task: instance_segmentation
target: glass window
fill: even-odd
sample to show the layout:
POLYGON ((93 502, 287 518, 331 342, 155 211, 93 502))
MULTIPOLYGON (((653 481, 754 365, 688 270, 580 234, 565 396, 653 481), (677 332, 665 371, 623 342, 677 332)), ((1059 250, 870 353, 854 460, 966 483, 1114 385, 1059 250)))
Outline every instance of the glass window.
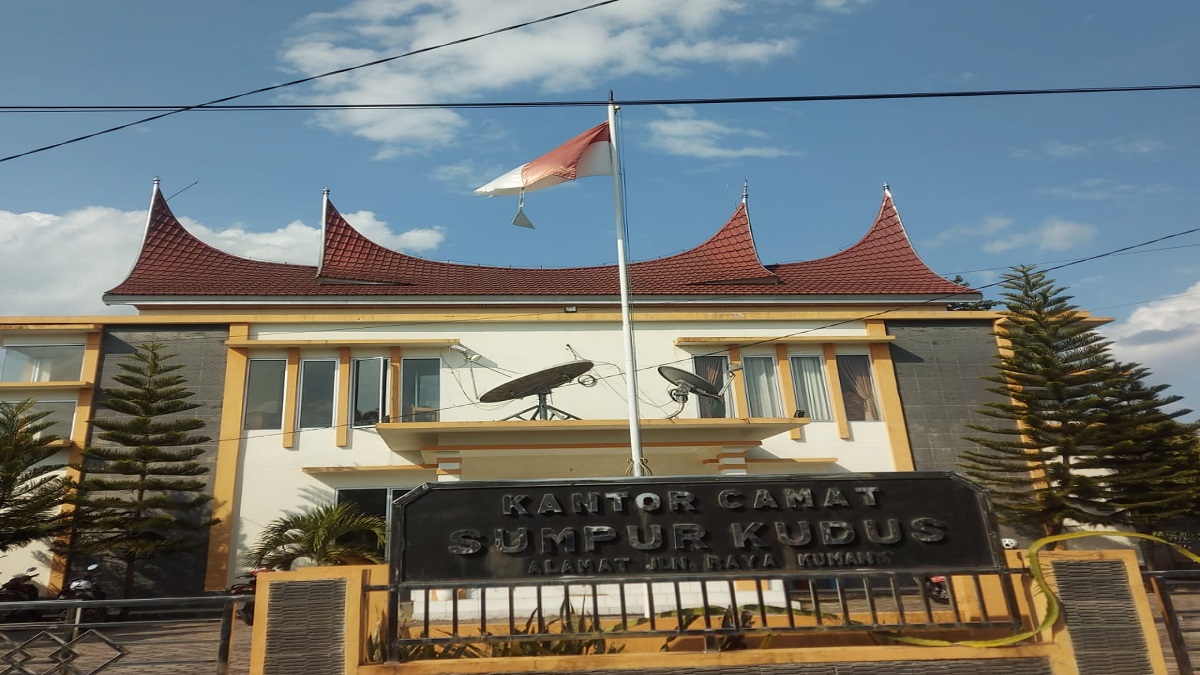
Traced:
POLYGON ((303 360, 300 364, 300 387, 298 428, 327 428, 333 426, 334 401, 336 388, 337 361, 332 360, 303 360))
POLYGON ((407 487, 393 487, 391 488, 362 488, 340 489, 336 491, 335 503, 353 502, 363 514, 383 517, 387 522, 389 535, 391 530, 391 502, 413 488, 407 487))
POLYGON ((880 421, 879 412, 874 391, 869 358, 864 355, 837 355, 836 360, 847 421, 880 421))
POLYGON ((352 360, 351 388, 352 400, 352 422, 354 426, 372 426, 386 419, 387 381, 388 358, 357 358, 352 360))
MULTIPOLYGON (((694 361, 694 368, 697 375, 714 385, 718 389, 723 389, 725 385, 725 378, 729 368, 727 356, 695 356, 694 361)), ((699 407, 699 417, 704 418, 722 418, 730 416, 732 408, 728 400, 728 391, 722 399, 715 399, 705 396, 696 396, 699 407)))
POLYGON ((783 417, 777 382, 775 360, 769 356, 745 356, 742 360, 745 385, 750 418, 774 418, 783 417))
POLYGON ((273 429, 281 429, 282 425, 283 398, 286 367, 286 361, 282 359, 251 359, 248 364, 248 368, 244 420, 244 428, 248 430, 273 429))
POLYGON ((401 370, 401 408, 402 422, 435 422, 439 420, 440 398, 440 373, 441 361, 437 358, 402 359, 401 370))
POLYGON ((83 345, 48 345, 46 346, 9 346, 0 348, 0 382, 63 382, 78 381, 81 376, 84 349, 83 345))
MULTIPOLYGON (((48 416, 39 421, 48 422, 52 425, 40 432, 37 436, 52 434, 62 439, 69 439, 74 420, 76 405, 76 401, 39 401, 34 402, 30 412, 49 412, 48 416)), ((10 401, 15 404, 19 401, 10 401)))
POLYGON ((823 357, 815 356, 791 356, 792 379, 798 408, 812 421, 832 421, 832 414, 825 375, 823 357))

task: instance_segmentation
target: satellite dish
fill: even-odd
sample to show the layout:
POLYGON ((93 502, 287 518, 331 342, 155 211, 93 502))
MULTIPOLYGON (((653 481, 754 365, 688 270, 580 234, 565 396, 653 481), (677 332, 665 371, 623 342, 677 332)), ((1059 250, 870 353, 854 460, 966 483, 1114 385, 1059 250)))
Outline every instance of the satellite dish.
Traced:
POLYGON ((672 398, 676 392, 685 397, 690 393, 694 393, 712 398, 720 398, 720 388, 707 380, 693 373, 677 368, 669 366, 660 366, 658 370, 661 376, 676 385, 672 398))
POLYGON ((594 365, 592 361, 580 360, 555 366, 517 378, 493 388, 478 398, 483 403, 493 403, 524 398, 533 395, 538 396, 538 403, 527 409, 505 418, 505 420, 515 419, 546 420, 557 418, 562 419, 581 419, 546 403, 552 389, 566 384, 592 369, 594 365), (522 416, 532 413, 528 419, 522 416))
POLYGON ((668 415, 666 419, 672 419, 679 415, 683 410, 691 393, 719 400, 724 396, 724 388, 719 388, 707 380, 693 373, 677 368, 669 366, 660 366, 658 370, 660 374, 674 385, 669 391, 671 398, 678 403, 678 407, 675 411, 668 415))

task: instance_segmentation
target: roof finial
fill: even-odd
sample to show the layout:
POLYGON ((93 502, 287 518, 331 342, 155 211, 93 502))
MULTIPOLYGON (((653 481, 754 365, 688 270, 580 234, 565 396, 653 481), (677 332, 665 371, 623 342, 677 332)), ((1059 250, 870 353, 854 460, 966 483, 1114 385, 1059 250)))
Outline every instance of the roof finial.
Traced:
POLYGON ((155 188, 159 187, 160 183, 160 179, 158 176, 154 176, 153 179, 153 185, 155 188))
POLYGON ((748 200, 748 179, 744 179, 743 189, 742 194, 742 203, 746 204, 748 200))
POLYGON ((326 187, 324 188, 323 189, 323 194, 327 199, 330 193, 330 188, 326 187))
POLYGON ((890 194, 890 190, 888 182, 884 182, 882 187, 885 194, 890 194))

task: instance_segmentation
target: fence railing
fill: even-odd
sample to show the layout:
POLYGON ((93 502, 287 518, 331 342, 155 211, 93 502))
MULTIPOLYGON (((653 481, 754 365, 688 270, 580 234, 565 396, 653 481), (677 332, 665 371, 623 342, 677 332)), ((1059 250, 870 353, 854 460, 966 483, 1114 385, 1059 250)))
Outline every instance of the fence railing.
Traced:
POLYGON ((234 609, 238 603, 248 601, 248 596, 221 596, 116 600, 50 600, 0 603, 0 675, 88 675, 138 668, 135 672, 147 672, 146 668, 173 667, 170 672, 225 675, 229 672, 234 609))
POLYGON ((681 645, 681 638, 701 638, 704 650, 741 648, 749 638, 824 632, 901 632, 989 628, 1016 630, 1028 627, 1018 604, 1017 578, 1027 570, 980 570, 880 572, 864 571, 756 575, 743 578, 700 579, 693 575, 491 582, 431 583, 368 587, 368 591, 389 591, 395 620, 389 632, 388 659, 402 661, 429 658, 604 653, 619 649, 613 641, 646 638, 662 640, 665 650, 681 645))
POLYGON ((1200 651, 1200 570, 1144 571, 1144 577, 1150 584, 1159 602, 1164 625, 1179 674, 1190 675, 1195 672, 1193 667, 1191 653, 1200 651))

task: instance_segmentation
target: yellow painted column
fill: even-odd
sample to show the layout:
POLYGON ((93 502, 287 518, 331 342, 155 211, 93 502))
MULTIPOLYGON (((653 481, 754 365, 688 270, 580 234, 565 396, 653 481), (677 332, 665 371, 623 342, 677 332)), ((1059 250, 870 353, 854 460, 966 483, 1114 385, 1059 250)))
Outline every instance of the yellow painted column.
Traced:
POLYGON ((284 448, 291 449, 295 447, 296 439, 297 411, 297 403, 299 383, 299 370, 300 352, 299 348, 288 348, 285 375, 285 383, 282 426, 282 443, 284 448))
MULTIPOLYGON (((68 466, 64 474, 70 481, 77 482, 82 479, 82 474, 76 467, 83 463, 82 451, 87 445, 90 422, 94 413, 95 392, 98 384, 102 337, 102 332, 90 332, 86 335, 80 379, 88 385, 79 389, 74 418, 68 442, 68 466)), ((55 554, 51 561, 47 586, 53 593, 62 588, 66 580, 67 568, 67 556, 55 554)), ((61 508, 64 515, 75 511, 72 504, 63 504, 61 508)))
POLYGON ((389 422, 400 422, 400 405, 402 348, 393 346, 390 350, 390 360, 388 374, 389 381, 388 386, 389 393, 387 414, 389 422))
POLYGON ((833 415, 837 425, 839 438, 849 439, 851 435, 849 424, 846 414, 839 373, 836 360, 836 346, 831 343, 823 343, 822 348, 824 365, 831 401, 833 415))
POLYGON ((350 374, 351 358, 351 351, 349 347, 343 347, 339 349, 337 384, 337 391, 334 397, 336 433, 336 446, 345 448, 349 443, 349 430, 350 426, 349 411, 350 374))
MULTIPOLYGON (((778 375, 784 406, 785 416, 791 417, 800 407, 799 403, 796 398, 795 389, 791 367, 788 348, 787 344, 777 344, 775 347, 778 375)), ((803 440, 803 427, 789 430, 789 436, 794 440, 803 440)))
MULTIPOLYGON (((233 548, 235 504, 240 450, 242 443, 242 417, 249 352, 243 348, 229 348, 227 354, 227 360, 219 435, 217 443, 217 458, 214 476, 212 516, 220 521, 210 529, 205 579, 205 590, 222 590, 226 589, 233 548)), ((231 324, 230 339, 248 339, 249 324, 231 324)))
POLYGON ((898 385, 888 343, 870 344, 871 363, 881 405, 882 420, 886 425, 895 471, 914 471, 914 463, 898 387, 898 385))

